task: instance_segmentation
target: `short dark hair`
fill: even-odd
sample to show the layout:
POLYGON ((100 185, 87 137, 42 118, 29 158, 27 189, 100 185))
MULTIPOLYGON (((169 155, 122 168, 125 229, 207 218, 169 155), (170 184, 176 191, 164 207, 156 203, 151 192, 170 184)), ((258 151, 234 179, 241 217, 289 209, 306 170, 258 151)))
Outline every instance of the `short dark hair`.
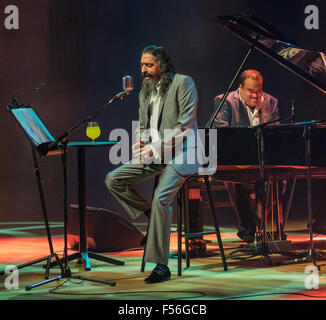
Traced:
POLYGON ((262 86, 263 82, 263 78, 262 74, 258 71, 253 69, 250 69, 243 71, 241 75, 240 74, 239 84, 241 84, 243 86, 246 79, 249 78, 254 79, 262 83, 261 84, 262 86))

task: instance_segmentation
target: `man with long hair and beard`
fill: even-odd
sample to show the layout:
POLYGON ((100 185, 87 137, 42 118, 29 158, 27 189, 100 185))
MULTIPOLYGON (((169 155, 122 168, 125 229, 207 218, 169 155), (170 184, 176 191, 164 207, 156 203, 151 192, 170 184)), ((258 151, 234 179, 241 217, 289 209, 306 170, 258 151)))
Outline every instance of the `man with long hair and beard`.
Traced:
POLYGON ((155 283, 170 279, 171 274, 168 266, 170 239, 170 233, 172 218, 172 205, 174 198, 188 176, 198 172, 197 160, 187 158, 187 151, 196 150, 196 143, 194 136, 188 133, 195 133, 197 129, 197 91, 193 79, 187 76, 176 73, 166 50, 162 47, 151 45, 144 49, 141 56, 141 70, 143 77, 143 84, 139 96, 139 126, 136 143, 132 145, 133 160, 119 167, 108 174, 105 181, 107 188, 133 219, 144 213, 150 220, 148 233, 143 240, 146 245, 145 262, 157 263, 151 274, 145 279, 145 283, 155 283), (151 204, 138 194, 134 188, 134 184, 153 178, 160 174, 151 204), (133 159, 139 159, 138 163, 133 159))

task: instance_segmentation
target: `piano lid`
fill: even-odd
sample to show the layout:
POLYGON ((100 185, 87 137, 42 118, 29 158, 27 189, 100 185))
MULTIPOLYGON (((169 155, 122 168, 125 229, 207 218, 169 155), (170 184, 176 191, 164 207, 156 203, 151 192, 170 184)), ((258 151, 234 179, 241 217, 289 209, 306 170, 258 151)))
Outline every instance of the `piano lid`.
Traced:
POLYGON ((324 93, 326 93, 326 58, 325 53, 313 50, 309 50, 302 47, 294 41, 290 39, 254 15, 237 15, 235 16, 222 16, 218 17, 218 22, 233 33, 268 57, 303 79, 324 93))

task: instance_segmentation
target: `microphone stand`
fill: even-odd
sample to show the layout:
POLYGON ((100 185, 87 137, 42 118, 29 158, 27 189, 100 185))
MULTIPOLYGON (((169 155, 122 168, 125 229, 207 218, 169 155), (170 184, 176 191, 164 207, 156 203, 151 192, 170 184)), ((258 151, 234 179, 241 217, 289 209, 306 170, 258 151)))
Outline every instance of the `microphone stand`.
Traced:
MULTIPOLYGON (((308 258, 307 260, 311 262, 316 266, 316 256, 313 245, 312 226, 312 196, 311 189, 312 191, 311 184, 311 127, 312 126, 308 125, 304 127, 304 131, 303 136, 305 140, 306 166, 307 164, 307 188, 308 206, 309 240, 309 249, 308 258)), ((303 258, 302 261, 305 261, 305 258, 303 258)))
POLYGON ((124 91, 119 93, 109 100, 102 108, 98 110, 93 114, 87 117, 79 123, 75 125, 66 131, 62 134, 54 141, 47 146, 49 152, 49 150, 51 150, 56 147, 66 139, 70 135, 74 132, 76 131, 83 126, 83 125, 92 120, 105 111, 105 109, 109 106, 114 102, 120 99, 121 101, 127 94, 128 96, 131 90, 126 90, 124 91))
POLYGON ((90 281, 106 284, 111 286, 115 286, 117 284, 115 282, 83 277, 78 275, 72 275, 71 271, 68 264, 67 245, 67 228, 68 214, 67 191, 67 163, 66 159, 68 140, 68 136, 83 126, 85 123, 90 121, 106 110, 106 108, 114 102, 122 99, 129 94, 131 90, 126 90, 116 95, 111 99, 100 109, 93 114, 89 116, 63 133, 54 141, 47 146, 48 151, 58 147, 58 146, 62 148, 62 161, 63 165, 64 187, 64 246, 63 265, 60 264, 61 270, 61 275, 52 278, 41 282, 26 286, 26 290, 28 291, 34 288, 47 283, 64 278, 68 280, 72 278, 81 280, 90 281))
POLYGON ((254 126, 252 128, 257 129, 255 134, 257 138, 258 158, 259 167, 260 173, 260 180, 255 183, 256 194, 257 200, 257 222, 255 240, 255 245, 257 252, 263 256, 267 264, 270 264, 270 259, 268 254, 269 250, 267 243, 266 232, 266 220, 264 215, 266 210, 267 201, 265 193, 265 172, 264 168, 265 162, 265 155, 264 138, 263 129, 269 124, 280 121, 277 119, 254 126), (261 221, 259 226, 259 218, 261 221))
MULTIPOLYGON (((293 125, 304 125, 303 137, 305 140, 305 155, 307 170, 307 191, 308 213, 309 237, 309 249, 308 253, 304 256, 300 258, 296 258, 282 262, 285 264, 289 263, 312 262, 314 266, 316 266, 319 271, 319 267, 316 263, 317 254, 314 248, 313 240, 312 223, 313 218, 312 205, 312 188, 311 165, 311 125, 321 123, 325 123, 326 120, 314 120, 307 122, 296 123, 293 125)), ((320 253, 319 256, 323 257, 320 253)))
MULTIPOLYGON (((312 262, 314 266, 318 267, 316 263, 316 259, 318 255, 315 251, 313 241, 312 222, 313 218, 312 205, 312 187, 311 164, 311 127, 316 124, 322 123, 326 123, 326 120, 313 120, 305 122, 294 123, 294 103, 292 99, 291 116, 282 120, 286 120, 291 118, 291 126, 304 126, 303 137, 305 141, 305 158, 307 170, 306 169, 307 181, 307 191, 308 213, 309 237, 309 249, 308 253, 304 256, 300 258, 296 258, 289 260, 283 261, 283 264, 293 263, 308 262, 312 262)), ((258 128, 258 136, 261 136, 260 128, 279 120, 274 120, 254 126, 253 128, 258 128)), ((262 152, 260 156, 263 156, 263 138, 261 138, 259 146, 262 145, 261 150, 262 152)), ((261 171, 262 176, 263 175, 264 171, 261 171)), ((298 256, 303 254, 294 254, 298 256)), ((320 253, 319 255, 323 257, 320 253)))
POLYGON ((255 242, 256 250, 263 255, 265 260, 267 264, 270 264, 270 259, 268 254, 269 248, 267 242, 268 240, 266 234, 267 233, 266 216, 267 205, 268 199, 266 199, 265 182, 265 172, 264 167, 265 163, 264 160, 265 153, 264 138, 263 129, 270 124, 283 121, 290 119, 292 116, 288 117, 282 119, 278 118, 277 119, 258 124, 259 125, 252 126, 253 129, 257 129, 255 134, 257 138, 258 158, 259 167, 260 173, 260 181, 256 183, 257 208, 258 220, 261 219, 260 226, 257 225, 256 233, 255 238, 255 242))

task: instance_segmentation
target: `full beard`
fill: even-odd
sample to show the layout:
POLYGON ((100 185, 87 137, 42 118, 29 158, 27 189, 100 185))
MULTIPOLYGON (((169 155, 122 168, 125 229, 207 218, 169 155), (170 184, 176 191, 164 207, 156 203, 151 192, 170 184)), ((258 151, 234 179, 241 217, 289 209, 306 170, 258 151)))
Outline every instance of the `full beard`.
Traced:
POLYGON ((153 91, 156 91, 156 86, 159 80, 159 78, 155 77, 151 77, 153 78, 147 79, 144 78, 142 82, 142 91, 143 91, 146 98, 151 95, 153 91))

